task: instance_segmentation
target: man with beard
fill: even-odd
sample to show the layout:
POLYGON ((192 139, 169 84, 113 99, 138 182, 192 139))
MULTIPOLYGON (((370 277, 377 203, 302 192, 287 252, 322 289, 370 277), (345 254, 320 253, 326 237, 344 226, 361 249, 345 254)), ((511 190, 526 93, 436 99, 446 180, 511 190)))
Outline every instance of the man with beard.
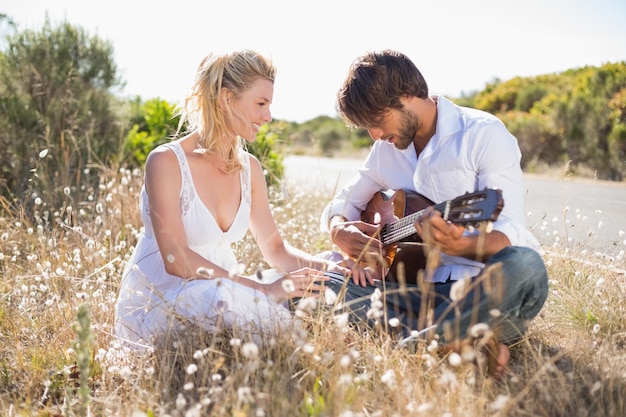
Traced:
POLYGON ((338 95, 338 112, 350 128, 365 128, 374 141, 369 154, 356 175, 324 209, 320 222, 352 271, 350 279, 343 280, 339 277, 326 284, 345 296, 344 305, 353 322, 380 325, 405 339, 434 338, 446 349, 460 349, 487 337, 491 342, 489 373, 498 378, 505 372, 509 357, 508 346, 525 335, 528 324, 542 308, 548 293, 547 274, 538 242, 524 224, 524 190, 520 163, 521 155, 516 139, 498 118, 486 112, 459 106, 442 96, 429 95, 427 83, 413 62, 401 52, 384 50, 365 54, 355 60, 338 95), (407 223, 412 230, 397 243, 394 234, 406 228, 407 223), (410 207, 415 196, 419 202, 410 207))

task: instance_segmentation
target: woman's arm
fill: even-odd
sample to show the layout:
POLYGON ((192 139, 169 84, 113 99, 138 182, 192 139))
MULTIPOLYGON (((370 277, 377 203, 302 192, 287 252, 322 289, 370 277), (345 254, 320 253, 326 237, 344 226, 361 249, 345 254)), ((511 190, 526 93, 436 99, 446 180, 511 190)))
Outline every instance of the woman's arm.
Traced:
POLYGON ((251 156, 250 160, 252 184, 252 195, 250 221, 250 229, 266 261, 274 268, 289 272, 306 267, 321 270, 335 270, 345 274, 349 272, 346 268, 339 267, 335 264, 306 253, 285 243, 280 234, 270 209, 267 188, 261 165, 257 158, 251 156))
POLYGON ((179 165, 175 153, 166 148, 158 148, 150 153, 146 162, 145 177, 145 183, 149 201, 150 215, 155 236, 167 273, 186 279, 200 278, 204 277, 197 271, 202 268, 213 270, 216 276, 228 276, 228 272, 207 260, 189 248, 186 233, 184 228, 180 206, 180 197, 182 182, 179 165))

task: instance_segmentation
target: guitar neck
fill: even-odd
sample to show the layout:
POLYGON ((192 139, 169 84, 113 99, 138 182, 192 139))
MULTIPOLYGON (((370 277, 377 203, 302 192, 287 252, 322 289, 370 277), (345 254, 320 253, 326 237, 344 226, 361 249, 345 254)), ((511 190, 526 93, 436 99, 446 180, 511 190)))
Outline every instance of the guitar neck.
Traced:
MULTIPOLYGON (((427 209, 423 209, 406 216, 392 223, 388 223, 382 227, 380 239, 384 247, 400 241, 417 233, 414 224, 424 213, 427 209)), ((432 207, 441 213, 444 219, 447 219, 450 204, 450 200, 442 203, 436 204, 432 207)))

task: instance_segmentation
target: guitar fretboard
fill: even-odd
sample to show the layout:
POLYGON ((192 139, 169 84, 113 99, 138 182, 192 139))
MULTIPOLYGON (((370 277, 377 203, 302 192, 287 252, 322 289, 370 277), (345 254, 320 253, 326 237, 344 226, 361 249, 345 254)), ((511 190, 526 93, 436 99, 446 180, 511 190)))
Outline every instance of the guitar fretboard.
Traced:
MULTIPOLYGON (((417 233, 414 224, 427 209, 424 209, 408 215, 392 223, 389 223, 383 226, 381 230, 381 241, 384 247, 385 246, 398 242, 417 233)), ((433 208, 441 213, 444 219, 447 219, 450 205, 450 201, 445 202, 434 205, 433 208)))

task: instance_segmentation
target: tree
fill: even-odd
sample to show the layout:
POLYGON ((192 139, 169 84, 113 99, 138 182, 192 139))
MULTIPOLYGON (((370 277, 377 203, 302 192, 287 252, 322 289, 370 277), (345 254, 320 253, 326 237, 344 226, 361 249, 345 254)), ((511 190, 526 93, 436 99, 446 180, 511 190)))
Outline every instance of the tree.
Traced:
POLYGON ((96 185, 99 178, 95 170, 119 155, 123 139, 120 118, 114 111, 120 105, 114 106, 115 97, 110 92, 121 84, 113 58, 113 48, 111 44, 65 22, 54 28, 47 17, 41 31, 25 30, 6 35, 6 50, 0 56, 0 166, 2 173, 2 194, 18 205, 30 206, 35 198, 49 210, 58 206, 69 193, 84 192, 96 185))

